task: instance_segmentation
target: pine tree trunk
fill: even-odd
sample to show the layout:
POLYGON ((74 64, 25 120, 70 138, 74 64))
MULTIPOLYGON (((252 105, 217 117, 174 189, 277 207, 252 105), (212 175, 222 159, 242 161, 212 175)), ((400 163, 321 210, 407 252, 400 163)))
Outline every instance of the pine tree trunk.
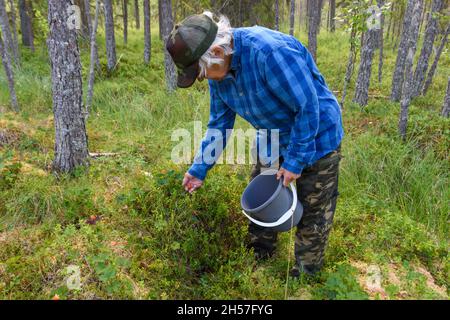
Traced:
POLYGON ((135 0, 134 3, 134 13, 135 17, 136 27, 139 31, 140 28, 140 19, 139 4, 139 0, 135 0))
POLYGON ((330 0, 330 21, 330 30, 331 32, 335 32, 336 24, 335 25, 336 7, 336 0, 330 0))
POLYGON ((11 23, 13 35, 13 41, 15 48, 16 52, 18 52, 19 54, 18 38, 16 22, 16 11, 13 0, 9 0, 10 7, 11 13, 11 23))
POLYGON ((74 168, 80 165, 88 165, 88 143, 85 125, 85 120, 82 109, 82 80, 80 56, 77 41, 77 35, 76 30, 70 30, 67 23, 69 16, 68 17, 67 7, 72 4, 72 0, 48 0, 48 11, 49 37, 47 41, 49 56, 51 62, 52 76, 53 110, 54 114, 55 136, 55 158, 53 162, 53 170, 57 172, 72 172, 74 168))
POLYGON ((275 0, 275 30, 279 31, 280 30, 279 19, 279 0, 275 0))
POLYGON ((15 112, 19 112, 19 109, 17 97, 15 89, 14 81, 14 77, 12 68, 10 56, 8 52, 3 44, 3 40, 1 34, 0 35, 0 56, 2 60, 5 72, 6 77, 8 81, 11 103, 12 107, 15 112))
POLYGON ((356 31, 355 27, 352 27, 350 41, 350 48, 349 57, 346 70, 346 76, 345 74, 343 93, 341 102, 341 106, 343 109, 345 102, 347 90, 347 87, 352 77, 354 68, 354 64, 356 60, 356 48, 355 44, 356 38, 356 31))
POLYGON ((92 104, 93 95, 93 91, 95 76, 95 67, 98 57, 98 51, 96 38, 99 20, 100 4, 101 6, 100 0, 96 0, 95 14, 94 23, 92 27, 92 31, 90 41, 91 48, 90 55, 90 65, 88 85, 88 89, 86 101, 86 119, 88 118, 92 104))
MULTIPOLYGON (((379 55, 378 76, 378 82, 381 83, 382 81, 382 75, 384 58, 383 53, 384 55, 384 37, 385 21, 385 17, 384 13, 382 13, 380 19, 381 17, 380 26, 381 28, 378 34, 379 34, 379 55)), ((384 0, 377 0, 379 8, 381 8, 384 4, 384 0)))
POLYGON ((446 31, 445 31, 440 45, 436 53, 436 55, 433 63, 428 73, 427 78, 425 82, 424 87, 422 91, 422 95, 426 95, 427 92, 431 84, 436 71, 439 60, 444 48, 445 48, 446 44, 448 40, 448 37, 450 33, 450 23, 447 27, 446 31))
MULTIPOLYGON (((163 43, 166 43, 167 39, 168 39, 173 28, 173 20, 171 6, 171 0, 160 0, 161 6, 161 15, 162 29, 163 43)), ((177 86, 177 75, 174 63, 170 55, 166 49, 164 49, 165 74, 167 88, 169 92, 176 90, 177 86)))
POLYGON ((405 72, 405 62, 409 47, 407 47, 410 34, 410 24, 412 17, 413 12, 413 8, 416 2, 421 0, 408 0, 406 12, 404 16, 402 33, 396 60, 396 64, 394 72, 392 84, 391 99, 393 101, 399 101, 401 97, 404 78, 405 72))
POLYGON ((90 37, 92 33, 92 21, 90 11, 90 1, 88 0, 84 0, 85 14, 85 19, 87 23, 87 25, 89 36, 90 37))
POLYGON ((369 30, 365 33, 364 42, 361 51, 361 60, 356 84, 355 95, 353 101, 361 106, 366 106, 368 101, 368 94, 370 83, 372 64, 375 50, 377 46, 379 39, 379 31, 374 29, 375 30, 369 30))
POLYGON ((320 8, 321 4, 320 1, 308 0, 308 15, 309 19, 308 28, 308 49, 312 55, 315 61, 317 61, 316 57, 317 53, 317 39, 318 29, 320 21, 320 8))
POLYGON ((5 49, 10 55, 13 59, 16 65, 19 65, 20 63, 19 53, 13 39, 9 22, 9 19, 6 10, 5 2, 4 0, 0 0, 0 24, 3 37, 4 41, 4 45, 5 49))
POLYGON ((28 2, 30 0, 19 0, 19 10, 21 23, 22 43, 25 46, 30 48, 34 53, 34 38, 32 24, 32 15, 31 8, 28 2))
POLYGON ((442 108, 441 115, 444 117, 449 117, 450 111, 450 75, 448 78, 448 84, 445 98, 444 99, 444 103, 442 108))
POLYGON ((115 37, 114 24, 113 11, 112 0, 104 0, 105 22, 106 47, 107 57, 107 69, 111 72, 115 67, 117 62, 116 53, 116 44, 115 37))
POLYGON ((124 40, 124 44, 127 45, 128 39, 128 0, 123 0, 123 25, 124 29, 123 32, 124 40))
POLYGON ((423 9, 423 0, 416 0, 414 4, 413 13, 410 22, 410 32, 407 45, 408 50, 405 62, 405 76, 402 90, 401 107, 399 123, 399 132, 403 140, 405 140, 406 136, 408 117, 408 112, 412 94, 413 90, 413 78, 414 73, 413 70, 414 58, 416 51, 418 37, 419 33, 420 23, 421 14, 423 9))
POLYGON ((289 33, 292 37, 294 35, 295 19, 295 0, 290 0, 290 28, 289 33))
POLYGON ((435 39, 438 32, 438 19, 434 15, 440 11, 442 7, 442 0, 433 0, 432 5, 431 11, 426 28, 421 54, 418 61, 414 76, 414 85, 412 95, 413 98, 420 95, 425 79, 426 73, 428 69, 429 65, 429 60, 431 56, 435 39))
POLYGON ((150 5, 150 1, 148 0, 144 0, 143 7, 144 5, 144 35, 145 41, 144 56, 144 60, 145 64, 149 64, 150 63, 151 55, 151 18, 150 5))

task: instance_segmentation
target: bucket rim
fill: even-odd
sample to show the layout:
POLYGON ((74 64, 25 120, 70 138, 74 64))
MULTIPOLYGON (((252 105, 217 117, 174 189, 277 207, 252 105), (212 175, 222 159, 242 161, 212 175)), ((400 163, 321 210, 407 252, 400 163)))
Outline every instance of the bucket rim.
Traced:
MULTIPOLYGON (((241 200, 241 206, 244 211, 250 213, 255 213, 259 212, 265 208, 271 203, 272 203, 274 199, 278 196, 281 191, 283 186, 282 183, 282 179, 278 180, 278 184, 277 188, 270 198, 263 203, 263 204, 258 207, 252 209, 245 206, 244 205, 243 201, 244 195, 248 189, 252 184, 256 183, 256 180, 261 176, 270 176, 273 174, 261 174, 257 176, 248 184, 248 185, 245 189, 242 195, 241 200)), ((275 177, 276 173, 272 175, 275 177)))

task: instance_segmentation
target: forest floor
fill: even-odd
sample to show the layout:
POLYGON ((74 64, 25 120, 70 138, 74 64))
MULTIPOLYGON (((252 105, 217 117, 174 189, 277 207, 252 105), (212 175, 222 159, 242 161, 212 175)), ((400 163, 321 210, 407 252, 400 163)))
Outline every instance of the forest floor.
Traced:
MULTIPOLYGON (((89 170, 78 169, 73 177, 52 175, 49 171, 53 157, 54 130, 53 125, 50 70, 45 45, 41 44, 34 55, 23 49, 23 66, 16 72, 17 90, 21 107, 19 115, 9 112, 9 97, 4 73, 0 76, 0 299, 52 299, 56 295, 61 299, 381 299, 448 299, 449 287, 448 241, 450 120, 439 117, 450 69, 450 55, 443 54, 434 82, 427 96, 415 99, 411 105, 407 141, 402 143, 397 134, 399 104, 388 101, 396 53, 387 42, 383 83, 375 81, 378 70, 374 65, 369 105, 362 109, 352 104, 353 81, 343 111, 346 135, 342 147, 343 156, 340 178, 340 195, 323 270, 314 278, 286 279, 286 270, 293 262, 289 234, 281 234, 277 254, 267 262, 257 263, 245 246, 247 220, 240 214, 240 196, 248 181, 250 165, 219 165, 210 172, 203 188, 190 197, 181 188, 181 179, 188 165, 175 165, 170 161, 173 129, 184 128, 193 132, 193 121, 202 121, 206 127, 209 111, 209 98, 206 81, 168 95, 165 90, 162 45, 153 33, 152 63, 148 67, 143 64, 143 42, 137 31, 131 31, 128 47, 118 38, 118 66, 111 76, 104 71, 106 62, 103 42, 100 47, 102 69, 96 80, 93 107, 87 124, 90 152, 118 154, 92 159, 89 170), (78 290, 76 280, 77 272, 81 281, 78 290)), ((318 49, 318 65, 329 85, 340 99, 348 52, 347 34, 320 32, 318 49)), ((82 44, 84 80, 89 67, 87 46, 82 44)), ((240 118, 236 127, 249 128, 240 118)), ((303 33, 299 38, 307 43, 303 33)))

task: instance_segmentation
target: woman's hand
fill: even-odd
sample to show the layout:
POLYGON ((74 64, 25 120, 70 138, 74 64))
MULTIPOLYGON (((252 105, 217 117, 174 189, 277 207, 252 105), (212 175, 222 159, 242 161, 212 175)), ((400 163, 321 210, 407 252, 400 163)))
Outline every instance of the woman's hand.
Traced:
POLYGON ((203 182, 203 181, 195 177, 188 173, 185 173, 184 178, 182 184, 185 190, 191 194, 202 186, 203 182))
POLYGON ((281 167, 277 173, 277 179, 279 180, 281 177, 282 176, 284 177, 283 184, 286 188, 287 187, 291 184, 290 183, 300 178, 301 174, 296 174, 287 170, 281 167))

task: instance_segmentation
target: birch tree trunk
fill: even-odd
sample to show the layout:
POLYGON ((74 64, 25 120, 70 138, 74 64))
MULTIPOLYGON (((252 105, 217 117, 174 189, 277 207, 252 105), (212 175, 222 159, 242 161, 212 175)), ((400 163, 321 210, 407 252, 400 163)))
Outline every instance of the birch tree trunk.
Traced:
POLYGON ((404 78, 405 72, 405 62, 408 51, 408 42, 410 31, 410 24, 412 17, 414 4, 420 0, 408 0, 407 8, 404 17, 403 24, 403 28, 399 45, 398 50, 392 84, 391 99, 393 101, 399 101, 401 97, 404 78))
POLYGON ((355 95, 353 101, 361 106, 366 106, 368 101, 368 94, 370 83, 372 64, 375 50, 377 46, 379 39, 379 31, 374 29, 373 30, 369 30, 365 33, 363 45, 361 51, 361 60, 356 84, 355 95))
POLYGON ((116 44, 115 37, 114 24, 113 11, 112 0, 104 0, 105 22, 106 47, 107 57, 107 69, 111 72, 115 67, 117 62, 116 53, 116 44))
POLYGON ((444 117, 449 117, 450 111, 450 75, 448 78, 448 84, 445 98, 444 99, 444 103, 442 108, 441 115, 444 117))
POLYGON ((145 64, 149 64, 150 63, 151 55, 151 18, 150 5, 150 1, 148 0, 144 0, 143 7, 144 5, 144 35, 145 41, 144 56, 144 60, 145 64))
POLYGON ((128 39, 128 0, 123 0, 123 25, 124 29, 123 32, 124 40, 124 44, 127 45, 128 39))
MULTIPOLYGON (((173 28, 173 20, 171 6, 171 0, 160 0, 161 8, 161 17, 162 29, 163 43, 167 43, 166 42, 173 28)), ((166 82, 167 88, 170 93, 176 90, 177 84, 177 75, 174 63, 170 55, 164 45, 164 52, 165 72, 166 82)))
POLYGON ((19 53, 13 39, 9 22, 9 19, 6 10, 5 2, 4 0, 0 0, 0 21, 1 29, 4 41, 4 47, 6 51, 10 54, 10 57, 12 57, 16 65, 20 65, 19 53))
POLYGON ((13 0, 9 0, 10 7, 11 13, 11 22, 13 39, 13 43, 15 47, 16 48, 14 48, 17 53, 19 53, 18 38, 16 22, 16 11, 13 0))
POLYGON ((446 31, 445 31, 440 45, 436 53, 436 55, 433 63, 429 71, 422 91, 422 95, 426 95, 427 92, 431 84, 436 71, 439 60, 444 48, 445 48, 446 44, 448 40, 448 37, 450 33, 450 23, 447 27, 446 31))
POLYGON ((136 24, 136 27, 139 31, 140 27, 140 19, 139 4, 138 0, 135 0, 134 3, 134 12, 136 24))
POLYGON ((425 33, 424 40, 420 56, 417 65, 414 76, 414 84, 413 88, 412 97, 420 95, 425 79, 426 73, 428 69, 429 65, 429 60, 431 56, 435 39, 438 32, 438 19, 434 15, 440 11, 442 7, 442 0, 433 0, 432 4, 431 11, 426 28, 425 33))
POLYGON ((69 17, 67 7, 73 4, 71 0, 48 0, 48 12, 49 34, 47 42, 52 72, 52 83, 53 105, 55 132, 55 158, 53 162, 53 170, 57 172, 72 172, 74 168, 80 165, 88 165, 88 143, 85 125, 85 120, 82 109, 82 80, 80 56, 77 41, 77 34, 75 29, 70 30, 67 22, 69 17))
POLYGON ((419 33, 420 23, 421 14, 423 9, 423 0, 416 0, 414 4, 412 18, 410 21, 410 32, 407 45, 408 51, 405 63, 405 76, 403 84, 402 92, 401 107, 399 123, 399 132, 403 140, 405 140, 406 136, 408 117, 408 112, 412 94, 414 73, 413 70, 414 58, 416 51, 418 37, 419 33))
POLYGON ((96 0, 95 14, 94 23, 92 27, 92 31, 90 39, 90 44, 91 48, 90 55, 90 66, 88 84, 88 89, 86 101, 86 119, 89 117, 90 109, 92 105, 93 94, 93 90, 95 77, 95 67, 97 62, 98 56, 98 51, 96 39, 97 32, 99 20, 100 4, 101 6, 100 0, 96 0))
POLYGON ((289 33, 292 37, 294 35, 295 19, 295 0, 290 0, 290 28, 289 33))
POLYGON ((280 30, 279 19, 279 0, 275 0, 275 30, 279 31, 280 30))
POLYGON ((29 47, 34 53, 34 37, 32 25, 32 16, 31 7, 28 2, 30 0, 19 0, 19 11, 21 23, 22 40, 22 44, 27 47, 29 47))
POLYGON ((3 43, 3 39, 0 33, 0 57, 1 57, 5 72, 6 77, 8 81, 9 90, 10 94, 10 98, 12 107, 15 112, 19 112, 19 108, 14 82, 14 78, 11 61, 10 56, 3 43))

